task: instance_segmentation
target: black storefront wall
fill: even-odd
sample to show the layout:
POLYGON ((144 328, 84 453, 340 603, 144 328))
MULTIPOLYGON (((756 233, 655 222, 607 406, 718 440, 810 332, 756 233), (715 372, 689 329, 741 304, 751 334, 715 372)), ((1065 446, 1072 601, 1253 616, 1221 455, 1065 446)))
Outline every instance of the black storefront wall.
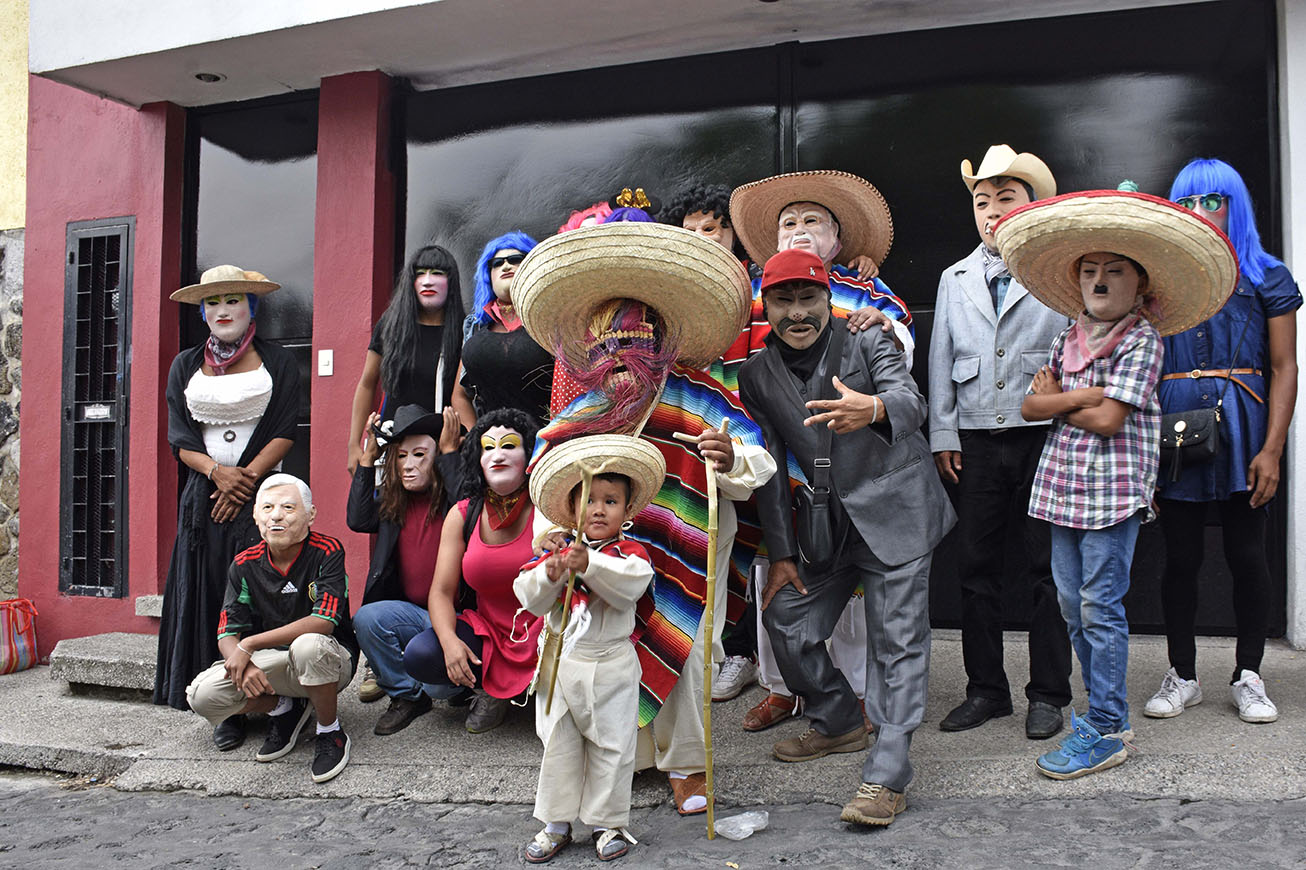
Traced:
MULTIPOLYGON (((910 305, 917 320, 916 378, 924 386, 938 273, 978 243, 957 166, 999 140, 1044 156, 1065 190, 1110 186, 1129 176, 1148 192, 1164 194, 1174 173, 1190 156, 1214 154, 1234 162, 1260 196, 1257 217, 1270 250, 1279 250, 1274 60, 1273 2, 1239 0, 759 49, 399 96, 395 116, 407 148, 394 156, 407 177, 407 200, 399 206, 406 251, 431 239, 452 249, 468 277, 485 240, 516 227, 543 239, 572 211, 633 185, 667 198, 693 177, 735 185, 779 171, 836 167, 865 176, 883 191, 893 210, 897 235, 883 277, 910 305)), ((310 335, 316 97, 305 95, 192 113, 188 275, 237 256, 286 285, 269 303, 259 328, 298 349, 307 380, 310 335)), ((1154 629, 1161 623, 1158 582, 1164 547, 1155 529, 1143 530, 1128 605, 1135 629, 1154 629)), ((1199 622, 1204 631, 1230 631, 1229 582, 1214 527, 1208 529, 1199 622)), ((932 621, 944 626, 959 622, 954 546, 950 539, 938 549, 932 584, 932 621)), ((1274 509, 1270 547, 1276 598, 1272 631, 1284 631, 1284 517, 1282 504, 1274 509)), ((1024 622, 1025 604, 1013 589, 1006 604, 1014 628, 1024 622)), ((183 345, 199 340, 203 325, 183 319, 183 345)), ((306 437, 286 464, 306 471, 306 437)))

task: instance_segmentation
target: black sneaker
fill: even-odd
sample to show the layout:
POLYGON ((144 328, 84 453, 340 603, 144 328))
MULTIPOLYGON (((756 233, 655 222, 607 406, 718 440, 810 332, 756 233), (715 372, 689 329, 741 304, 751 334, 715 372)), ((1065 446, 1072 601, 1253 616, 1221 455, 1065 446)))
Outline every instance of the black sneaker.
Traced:
POLYGON ((282 757, 292 751, 311 712, 306 699, 292 699, 292 709, 285 713, 269 717, 269 729, 268 734, 262 746, 255 756, 255 760, 261 762, 269 762, 282 757))
POLYGON ((351 741, 341 727, 331 731, 317 735, 315 754, 311 767, 313 782, 318 783, 327 782, 339 774, 349 762, 351 741))
POLYGON ((246 736, 246 717, 242 713, 227 718, 214 729, 212 738, 216 747, 223 752, 230 751, 242 745, 246 736))

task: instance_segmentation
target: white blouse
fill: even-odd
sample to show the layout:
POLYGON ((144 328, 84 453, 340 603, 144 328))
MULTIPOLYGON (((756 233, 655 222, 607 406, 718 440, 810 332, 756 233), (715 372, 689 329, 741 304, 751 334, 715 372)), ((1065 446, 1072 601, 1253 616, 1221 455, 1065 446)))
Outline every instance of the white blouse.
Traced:
POLYGON ((261 365, 255 370, 218 376, 205 375, 202 369, 196 371, 184 391, 187 407, 192 417, 200 424, 208 455, 216 462, 229 466, 237 465, 258 423, 270 402, 273 385, 272 379, 265 366, 261 365))

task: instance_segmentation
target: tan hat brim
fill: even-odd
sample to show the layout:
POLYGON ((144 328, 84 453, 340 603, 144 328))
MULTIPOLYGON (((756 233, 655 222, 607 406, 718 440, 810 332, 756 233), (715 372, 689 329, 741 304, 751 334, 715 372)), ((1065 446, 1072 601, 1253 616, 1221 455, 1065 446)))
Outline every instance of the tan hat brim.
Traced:
POLYGON ((740 186, 732 194, 729 207, 732 226, 753 261, 762 265, 777 252, 778 219, 782 209, 793 202, 813 202, 828 208, 839 222, 841 247, 838 258, 845 260, 860 256, 870 256, 878 266, 884 262, 893 243, 893 223, 887 202, 877 189, 864 179, 846 172, 830 170, 817 170, 778 175, 740 186))
POLYGON ((281 285, 272 281, 227 280, 186 286, 170 294, 170 300, 187 303, 197 303, 210 296, 233 293, 263 296, 280 289, 281 285))
POLYGON ((742 332, 751 308, 751 285, 742 264, 726 247, 683 228, 651 223, 621 222, 581 228, 546 239, 530 252, 521 265, 512 285, 513 302, 527 331, 541 346, 553 353, 560 344, 569 361, 577 367, 589 366, 584 338, 592 311, 606 301, 623 298, 635 299, 658 311, 669 339, 678 342, 678 361, 698 369, 718 358, 742 332))
POLYGON ((1067 194, 1021 207, 1007 214, 996 226, 994 236, 1000 253, 1014 278, 1045 305, 1075 319, 1085 307, 1075 267, 1083 255, 1100 251, 1124 255, 1144 266, 1148 279, 1146 294, 1153 299, 1151 320, 1162 335, 1177 334, 1206 320, 1219 311, 1236 286, 1238 275, 1237 257, 1229 240, 1212 223, 1167 200, 1145 194, 1102 190, 1067 194))
POLYGON ((973 190, 978 181, 998 177, 1014 177, 1029 183, 1037 200, 1044 200, 1055 196, 1057 191, 1055 179, 1047 165, 1034 154, 1027 152, 1016 153, 1008 147, 1001 150, 996 146, 989 149, 977 170, 973 171, 969 159, 963 160, 960 167, 963 180, 969 190, 973 190))
POLYGON ((529 491, 533 505, 554 525, 565 528, 576 528, 571 493, 582 480, 582 468, 587 467, 594 472, 623 474, 631 480, 630 517, 634 517, 650 503, 662 486, 666 471, 665 460, 656 447, 642 439, 623 435, 594 435, 574 438, 549 449, 534 466, 529 479, 529 491))

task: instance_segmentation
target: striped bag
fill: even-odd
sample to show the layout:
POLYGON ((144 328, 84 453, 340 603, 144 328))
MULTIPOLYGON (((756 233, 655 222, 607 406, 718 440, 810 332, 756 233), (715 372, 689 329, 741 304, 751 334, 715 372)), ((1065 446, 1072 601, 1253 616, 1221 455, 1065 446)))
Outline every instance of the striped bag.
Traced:
POLYGON ((30 600, 21 597, 0 602, 0 674, 7 674, 29 668, 36 664, 38 653, 35 626, 36 608, 30 600))

